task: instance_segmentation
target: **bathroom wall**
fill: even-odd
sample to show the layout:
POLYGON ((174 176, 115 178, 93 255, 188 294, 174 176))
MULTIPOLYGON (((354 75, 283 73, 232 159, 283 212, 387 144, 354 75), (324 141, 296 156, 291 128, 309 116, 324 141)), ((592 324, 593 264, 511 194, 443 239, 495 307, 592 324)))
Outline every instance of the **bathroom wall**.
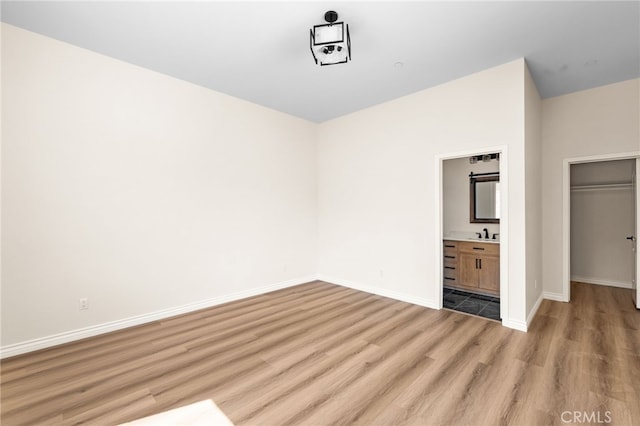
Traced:
POLYGON ((470 223, 470 217, 469 176, 470 172, 477 173, 499 172, 499 163, 496 159, 488 162, 479 162, 475 164, 470 164, 468 157, 461 158, 446 160, 443 163, 443 235, 447 236, 454 232, 482 232, 482 228, 487 228, 490 234, 499 233, 500 224, 492 224, 470 223))

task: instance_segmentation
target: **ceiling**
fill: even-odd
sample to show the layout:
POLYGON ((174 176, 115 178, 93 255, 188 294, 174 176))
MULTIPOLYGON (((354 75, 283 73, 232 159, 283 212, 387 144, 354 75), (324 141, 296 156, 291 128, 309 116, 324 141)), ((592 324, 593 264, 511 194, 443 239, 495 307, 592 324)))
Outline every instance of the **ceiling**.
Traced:
POLYGON ((541 96, 546 98, 628 79, 640 77, 640 1, 567 2, 343 2, 266 2, 187 2, 113 1, 107 2, 3 1, 1 11, 4 22, 274 109, 316 122, 321 122, 523 57, 526 59, 541 96), (309 29, 316 24, 323 24, 326 10, 337 10, 340 20, 349 23, 353 53, 350 64, 320 67, 314 63, 309 48, 309 29))

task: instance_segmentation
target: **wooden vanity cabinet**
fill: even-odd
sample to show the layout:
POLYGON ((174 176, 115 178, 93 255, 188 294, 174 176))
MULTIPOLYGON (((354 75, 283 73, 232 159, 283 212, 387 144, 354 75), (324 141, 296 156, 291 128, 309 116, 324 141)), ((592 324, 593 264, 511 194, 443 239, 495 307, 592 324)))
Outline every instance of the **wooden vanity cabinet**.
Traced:
POLYGON ((475 242, 457 242, 445 240, 444 243, 445 248, 444 253, 444 284, 451 287, 457 287, 464 290, 475 291, 488 294, 499 295, 500 284, 499 244, 475 242), (447 251, 447 245, 455 245, 456 254, 452 254, 453 248, 449 247, 449 251, 447 251), (455 277, 448 268, 454 267, 455 277))

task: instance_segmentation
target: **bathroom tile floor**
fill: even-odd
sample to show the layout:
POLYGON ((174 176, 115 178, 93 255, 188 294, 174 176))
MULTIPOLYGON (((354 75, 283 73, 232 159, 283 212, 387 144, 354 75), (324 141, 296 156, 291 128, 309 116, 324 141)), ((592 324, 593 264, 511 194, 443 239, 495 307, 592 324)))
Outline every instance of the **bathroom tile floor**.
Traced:
POLYGON ((479 316, 494 320, 500 320, 500 298, 467 292, 465 291, 445 287, 443 290, 443 307, 445 308, 479 316))

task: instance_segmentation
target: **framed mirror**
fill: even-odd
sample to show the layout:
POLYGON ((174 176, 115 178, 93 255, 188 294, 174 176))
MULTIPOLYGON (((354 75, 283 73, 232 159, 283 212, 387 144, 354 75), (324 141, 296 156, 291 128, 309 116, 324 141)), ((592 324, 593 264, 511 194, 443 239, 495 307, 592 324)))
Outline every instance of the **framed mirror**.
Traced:
POLYGON ((500 223, 500 184, 499 173, 489 173, 473 174, 473 172, 469 175, 470 181, 470 223, 500 223))

